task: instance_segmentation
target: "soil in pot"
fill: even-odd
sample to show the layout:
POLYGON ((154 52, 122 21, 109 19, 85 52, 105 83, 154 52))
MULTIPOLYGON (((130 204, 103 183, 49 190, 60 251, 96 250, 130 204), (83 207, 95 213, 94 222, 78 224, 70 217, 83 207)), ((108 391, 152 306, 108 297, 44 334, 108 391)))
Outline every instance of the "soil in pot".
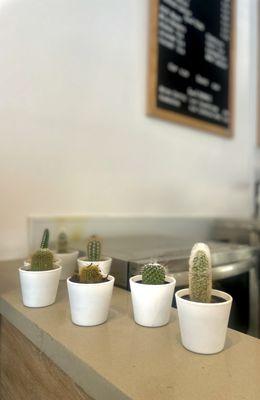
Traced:
POLYGON ((69 280, 74 283, 87 284, 97 284, 107 282, 110 280, 105 277, 106 278, 102 278, 104 279, 100 282, 94 282, 88 283, 84 282, 80 282, 79 277, 80 276, 74 275, 73 275, 69 280))
MULTIPOLYGON (((155 285, 158 286, 171 283, 172 282, 165 281, 161 284, 155 285)), ((136 282, 136 283, 143 284, 143 281, 141 280, 137 281, 136 282)), ((150 285, 146 284, 147 285, 149 286, 150 285)))
MULTIPOLYGON (((211 298, 211 302, 209 303, 204 303, 207 304, 211 304, 222 303, 226 302, 226 300, 218 296, 212 295, 211 298)), ((189 295, 186 295, 182 296, 182 300, 183 299, 190 301, 191 301, 190 297, 189 295)), ((195 300, 194 302, 196 302, 195 300)))
POLYGON ((86 255, 85 257, 83 256, 79 258, 82 259, 80 260, 86 262, 91 263, 98 263, 108 261, 108 259, 111 257, 103 257, 99 260, 90 260, 86 255))

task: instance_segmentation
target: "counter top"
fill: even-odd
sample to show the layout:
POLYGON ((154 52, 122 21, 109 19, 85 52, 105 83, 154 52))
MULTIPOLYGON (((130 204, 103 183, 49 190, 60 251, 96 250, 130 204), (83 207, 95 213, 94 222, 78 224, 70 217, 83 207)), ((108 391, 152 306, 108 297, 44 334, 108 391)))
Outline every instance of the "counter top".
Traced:
POLYGON ((96 400, 124 400, 128 399, 145 400, 222 400, 259 400, 260 386, 259 372, 260 368, 260 340, 229 329, 224 351, 218 354, 209 356, 194 354, 184 349, 181 344, 176 310, 172 310, 170 323, 166 327, 156 328, 146 328, 139 326, 133 321, 130 294, 119 288, 114 289, 108 321, 102 325, 94 327, 77 327, 71 323, 67 291, 65 282, 60 282, 56 304, 45 308, 33 309, 27 308, 22 305, 17 276, 18 262, 0 264, 1 283, 0 288, 2 292, 0 307, 1 314, 7 319, 74 380, 84 391, 96 400))

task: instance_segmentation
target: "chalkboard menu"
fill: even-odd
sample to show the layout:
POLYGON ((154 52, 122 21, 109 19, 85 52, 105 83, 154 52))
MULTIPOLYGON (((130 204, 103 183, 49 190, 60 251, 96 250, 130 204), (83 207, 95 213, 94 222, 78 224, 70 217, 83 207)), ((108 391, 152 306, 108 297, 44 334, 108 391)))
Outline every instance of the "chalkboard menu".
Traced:
POLYGON ((234 14, 235 0, 151 0, 150 47, 148 106, 148 113, 153 116, 193 126, 192 127, 227 136, 232 136, 232 91, 233 85, 232 81, 234 36, 234 14))

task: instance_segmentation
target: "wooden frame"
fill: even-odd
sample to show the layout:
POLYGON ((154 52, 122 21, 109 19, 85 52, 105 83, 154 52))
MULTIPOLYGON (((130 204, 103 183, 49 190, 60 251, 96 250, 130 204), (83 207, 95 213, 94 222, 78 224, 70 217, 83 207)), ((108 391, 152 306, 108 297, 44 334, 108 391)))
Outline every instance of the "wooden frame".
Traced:
POLYGON ((158 73, 157 75, 158 59, 158 16, 159 0, 150 0, 150 10, 149 45, 148 86, 147 109, 147 115, 157 117, 166 120, 190 126, 193 128, 216 134, 229 138, 234 135, 234 85, 235 79, 234 75, 235 69, 235 43, 236 37, 235 33, 236 19, 236 0, 231 0, 232 4, 231 38, 230 45, 229 89, 229 97, 228 99, 230 115, 230 121, 229 128, 221 127, 215 124, 204 121, 172 111, 165 110, 157 106, 157 81, 158 73))
POLYGON ((0 364, 1 368, 0 375, 0 398, 3 400, 67 400, 93 400, 66 374, 51 360, 43 353, 6 319, 0 315, 0 364))

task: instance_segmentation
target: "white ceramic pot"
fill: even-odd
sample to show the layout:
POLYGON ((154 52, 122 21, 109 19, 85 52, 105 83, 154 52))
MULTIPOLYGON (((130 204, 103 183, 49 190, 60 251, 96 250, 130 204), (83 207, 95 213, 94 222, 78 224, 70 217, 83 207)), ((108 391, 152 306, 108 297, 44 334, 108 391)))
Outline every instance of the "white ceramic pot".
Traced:
POLYGON ((92 264, 98 265, 100 270, 104 275, 108 275, 110 271, 112 260, 112 258, 108 257, 103 257, 103 259, 99 261, 90 261, 85 258, 87 257, 81 257, 77 259, 78 264, 78 268, 80 273, 81 268, 84 267, 88 266, 92 264))
POLYGON ((164 279, 169 283, 160 285, 150 285, 136 282, 141 281, 142 277, 141 275, 137 275, 130 278, 130 285, 134 316, 135 322, 146 327, 156 327, 166 325, 169 321, 172 302, 176 281, 173 277, 167 276, 164 279))
POLYGON ((60 263, 62 267, 61 276, 60 275, 60 280, 64 280, 71 276, 75 270, 77 266, 77 261, 79 253, 79 251, 75 250, 77 251, 73 251, 66 253, 56 253, 56 256, 60 259, 60 263))
POLYGON ((228 294, 224 292, 216 290, 212 290, 212 294, 226 300, 225 302, 219 303, 203 303, 195 302, 181 298, 184 296, 189 294, 189 289, 182 289, 175 294, 178 312, 182 343, 184 347, 193 352, 204 354, 212 354, 220 352, 224 348, 228 323, 232 301, 232 297, 228 294))
POLYGON ((69 277, 67 280, 67 285, 68 289, 70 306, 72 322, 77 325, 84 326, 92 326, 102 324, 107 320, 114 283, 114 277, 110 275, 107 277, 108 281, 94 284, 88 284, 71 282, 69 277))
POLYGON ((53 304, 55 301, 62 267, 56 263, 55 264, 56 268, 51 270, 43 271, 32 271, 25 269, 31 265, 27 262, 25 262, 25 267, 19 268, 19 273, 22 296, 23 304, 28 307, 44 307, 53 304))

